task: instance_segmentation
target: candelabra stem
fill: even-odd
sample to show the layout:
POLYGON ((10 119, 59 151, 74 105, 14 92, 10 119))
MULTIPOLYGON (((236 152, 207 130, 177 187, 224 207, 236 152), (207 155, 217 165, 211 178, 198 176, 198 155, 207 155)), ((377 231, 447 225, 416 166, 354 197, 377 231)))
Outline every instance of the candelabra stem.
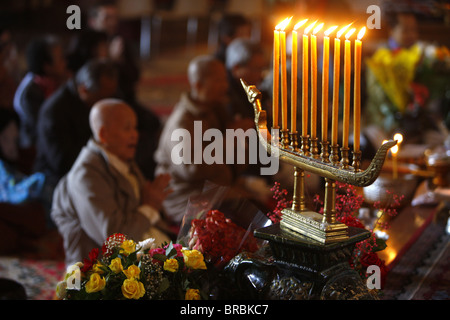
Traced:
POLYGON ((332 224, 336 223, 336 213, 335 209, 336 201, 336 182, 333 180, 326 178, 325 181, 325 198, 324 209, 323 218, 322 222, 325 223, 332 224))
POLYGON ((297 212, 306 210, 306 204, 304 186, 304 178, 305 174, 303 170, 297 167, 294 167, 294 189, 292 206, 292 210, 297 212))

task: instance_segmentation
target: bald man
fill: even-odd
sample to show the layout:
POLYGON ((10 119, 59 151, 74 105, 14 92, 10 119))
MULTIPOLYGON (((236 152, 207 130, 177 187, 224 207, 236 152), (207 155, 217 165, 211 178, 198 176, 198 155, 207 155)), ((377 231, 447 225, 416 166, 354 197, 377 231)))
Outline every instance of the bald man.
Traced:
MULTIPOLYGON (((165 125, 161 135, 155 157, 157 164, 156 173, 163 173, 172 175, 170 186, 173 191, 163 203, 164 211, 173 224, 181 224, 189 198, 202 192, 204 184, 208 181, 218 185, 229 186, 233 185, 237 176, 244 166, 222 163, 195 163, 193 157, 196 152, 202 152, 208 142, 204 143, 201 151, 194 147, 194 140, 202 139, 204 133, 209 129, 217 129, 222 132, 224 139, 226 130, 234 126, 242 128, 242 124, 236 124, 227 113, 225 106, 227 99, 228 84, 225 66, 217 59, 209 55, 202 55, 193 59, 187 69, 190 88, 189 92, 183 93, 174 110, 165 125), (176 147, 185 150, 190 150, 191 162, 184 161, 180 164, 180 159, 173 159, 178 156, 172 152, 176 147), (191 139, 179 139, 172 137, 176 130, 189 135, 191 139), (201 133, 194 129, 201 123, 201 133)), ((249 124, 253 126, 252 120, 249 124)))
POLYGON ((120 100, 106 99, 96 103, 90 111, 89 121, 93 136, 82 150, 69 173, 61 179, 55 191, 51 215, 63 238, 67 265, 84 260, 93 248, 101 247, 105 239, 113 233, 122 233, 137 241, 150 237, 155 238, 158 245, 171 239, 158 228, 164 224, 159 213, 163 201, 170 192, 167 187, 170 179, 169 175, 160 175, 152 182, 145 180, 134 160, 138 139, 136 115, 129 105, 120 100))

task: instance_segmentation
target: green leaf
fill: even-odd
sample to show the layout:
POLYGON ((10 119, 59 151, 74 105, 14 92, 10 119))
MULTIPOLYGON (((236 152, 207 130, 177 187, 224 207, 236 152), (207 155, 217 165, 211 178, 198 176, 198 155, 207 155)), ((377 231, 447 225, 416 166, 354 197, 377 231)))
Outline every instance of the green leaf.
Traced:
POLYGON ((386 241, 382 239, 377 238, 376 241, 376 246, 374 246, 373 252, 376 252, 384 250, 387 246, 386 241))
POLYGON ((169 288, 170 286, 170 282, 167 278, 163 278, 160 285, 158 289, 158 292, 159 294, 163 292, 169 288))
POLYGON ((152 258, 160 261, 163 262, 169 258, 165 255, 154 253, 156 254, 153 254, 152 258))

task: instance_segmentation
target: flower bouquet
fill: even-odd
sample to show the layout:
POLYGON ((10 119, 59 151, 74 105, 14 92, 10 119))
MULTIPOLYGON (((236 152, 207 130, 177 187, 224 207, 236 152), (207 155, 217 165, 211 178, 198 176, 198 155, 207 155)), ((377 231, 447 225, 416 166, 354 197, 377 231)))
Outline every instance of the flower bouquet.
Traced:
POLYGON ((247 234, 247 230, 237 225, 229 219, 226 218, 224 214, 218 210, 209 210, 203 219, 195 219, 191 221, 191 229, 189 232, 189 243, 188 247, 201 251, 204 255, 206 260, 215 266, 221 268, 233 258, 237 254, 242 251, 253 252, 258 251, 258 245, 256 240, 252 234, 247 234))
POLYGON ((257 251, 264 242, 256 239, 253 235, 253 230, 262 227, 271 223, 269 219, 255 206, 249 201, 243 198, 228 187, 222 187, 210 184, 205 189, 201 195, 191 198, 186 211, 177 242, 185 245, 189 248, 198 250, 202 252, 206 261, 216 268, 222 269, 234 256, 243 251, 251 252, 252 253, 257 251))
POLYGON ((94 248, 83 262, 79 262, 69 268, 64 280, 58 283, 56 291, 58 298, 68 300, 95 300, 158 299, 180 299, 197 300, 208 297, 200 289, 199 283, 206 269, 202 253, 196 250, 188 250, 177 244, 170 243, 158 248, 153 248, 154 239, 150 239, 137 243, 120 233, 116 233, 107 238, 102 247, 102 255, 98 248, 94 248))
POLYGON ((239 293, 236 287, 222 270, 233 257, 242 252, 255 253, 264 245, 265 241, 253 237, 253 230, 271 224, 270 220, 251 202, 227 187, 223 187, 207 183, 201 195, 190 198, 178 237, 177 242, 190 249, 197 250, 203 254, 207 267, 207 280, 203 281, 202 291, 209 293, 209 299, 234 299, 239 293))

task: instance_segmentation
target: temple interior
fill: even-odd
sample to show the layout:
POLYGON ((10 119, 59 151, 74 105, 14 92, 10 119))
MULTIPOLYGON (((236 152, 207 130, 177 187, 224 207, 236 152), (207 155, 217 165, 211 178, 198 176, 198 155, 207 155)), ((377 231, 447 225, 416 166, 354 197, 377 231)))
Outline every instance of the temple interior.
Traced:
MULTIPOLYGON (((187 238, 186 224, 194 215, 196 197, 203 194, 210 210, 223 199, 220 193, 208 195, 204 182, 232 188, 252 209, 240 207, 231 214, 247 230, 282 222, 282 210, 290 206, 299 189, 294 173, 295 161, 280 157, 277 172, 269 175, 262 174, 262 157, 243 169, 234 162, 195 165, 195 154, 205 157, 206 149, 192 149, 194 164, 174 161, 170 129, 195 130, 193 119, 203 121, 203 133, 209 128, 255 129, 255 110, 237 79, 242 78, 261 92, 259 103, 267 116, 267 129, 273 128, 276 114, 281 131, 298 127, 298 150, 288 144, 282 147, 314 167, 318 163, 344 170, 353 170, 352 158, 361 152, 355 172, 366 170, 385 141, 396 140, 396 147, 387 151, 375 180, 367 186, 348 185, 336 179, 334 213, 341 224, 366 230, 371 235, 364 248, 356 244, 359 255, 349 260, 349 268, 358 271, 365 285, 371 279, 365 268, 376 265, 381 273, 381 286, 375 287, 378 300, 450 300, 450 134, 450 4, 446 1, 245 0, 119 0, 115 1, 7 0, 0 3, 0 162, 0 299, 55 300, 57 284, 64 280, 70 251, 84 237, 101 248, 98 238, 118 232, 144 240, 143 226, 152 225, 155 213, 169 242, 187 238), (119 199, 108 179, 96 171, 89 177, 75 175, 98 162, 83 166, 82 155, 96 147, 112 161, 113 143, 107 143, 106 128, 119 128, 101 122, 102 130, 96 131, 93 108, 114 98, 134 110, 135 130, 140 136, 131 146, 136 162, 144 179, 154 182, 152 193, 132 193, 130 200, 119 199), (344 35, 341 40, 337 128, 337 145, 348 144, 349 153, 337 155, 349 161, 350 167, 329 160, 311 148, 312 156, 305 156, 301 138, 317 134, 319 138, 318 150, 324 150, 323 135, 334 140, 334 107, 335 52, 330 50, 328 72, 324 72, 323 32, 332 26, 330 49, 336 48, 335 32, 349 23, 355 32, 352 37, 351 79, 345 82, 344 35), (306 113, 318 129, 306 129, 302 86, 305 82, 302 63, 304 27, 315 21, 325 25, 317 34, 317 53, 308 57, 316 62, 316 79, 309 72, 305 85, 317 88, 316 96, 307 97, 306 109, 316 99, 318 114, 306 113), (274 29, 285 17, 292 17, 286 32, 280 83, 274 65, 274 29), (357 32, 365 26, 360 59, 360 81, 353 79, 357 57, 353 51, 357 32), (298 58, 296 116, 292 107, 293 51, 298 58), (274 82, 287 91, 287 114, 282 90, 278 110, 274 106, 274 82), (299 31, 297 52, 293 50, 292 33, 294 22, 309 19, 299 31), (350 125, 342 118, 344 100, 349 101, 350 125), (167 184, 156 179, 161 172, 172 176, 167 184), (324 74, 328 74, 328 96, 324 96, 324 74), (116 68, 112 71, 101 71, 109 62, 116 68), (143 205, 157 213, 139 212, 143 205), (360 120, 356 115, 356 100, 360 106, 360 120), (226 89, 220 88, 222 72, 226 89), (329 109, 323 118, 325 99, 329 109), (265 222, 252 223, 261 215, 265 222), (110 209, 116 202, 125 207, 110 209), (201 63, 212 63, 201 71, 201 63), (287 88, 283 81, 283 73, 287 78, 287 88), (95 73, 112 72, 104 76, 95 73), (217 111, 223 105, 224 114, 217 111), (137 202, 132 211, 130 203, 137 202)), ((331 179, 305 170, 302 185, 302 205, 322 215, 326 185, 331 179)), ((273 287, 254 285, 256 298, 323 299, 315 290, 295 296, 276 296, 273 287)), ((240 152, 258 154, 261 144, 257 143, 240 152)), ((202 136, 199 146, 213 140, 202 136)), ((222 203, 221 209, 227 217, 229 207, 222 203)), ((332 247, 326 243, 323 252, 332 247)))

